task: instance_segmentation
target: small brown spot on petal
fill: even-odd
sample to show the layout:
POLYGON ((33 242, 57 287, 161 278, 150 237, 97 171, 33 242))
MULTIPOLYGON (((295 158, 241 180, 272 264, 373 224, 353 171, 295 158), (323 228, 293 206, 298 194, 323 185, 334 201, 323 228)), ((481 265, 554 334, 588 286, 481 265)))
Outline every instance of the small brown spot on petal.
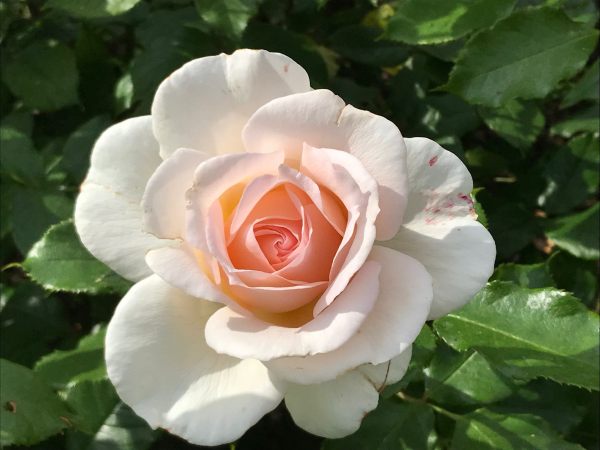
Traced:
POLYGON ((438 156, 435 156, 431 158, 428 162, 429 166, 431 167, 436 164, 438 160, 438 156))

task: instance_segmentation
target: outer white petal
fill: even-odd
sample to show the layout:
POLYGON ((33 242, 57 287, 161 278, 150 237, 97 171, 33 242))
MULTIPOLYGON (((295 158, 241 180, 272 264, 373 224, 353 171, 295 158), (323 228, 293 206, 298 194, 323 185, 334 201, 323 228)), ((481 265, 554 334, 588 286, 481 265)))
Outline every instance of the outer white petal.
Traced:
POLYGON ((333 380, 324 383, 308 385, 296 384, 291 384, 285 396, 286 405, 297 425, 312 433, 329 438, 340 438, 355 432, 359 427, 365 415, 377 406, 379 393, 385 386, 399 381, 405 374, 411 358, 411 347, 408 347, 405 351, 391 360, 377 365, 365 364, 333 380))
POLYGON ((434 296, 429 319, 435 319, 459 308, 470 300, 474 294, 482 288, 492 274, 496 252, 493 239, 487 230, 476 219, 471 200, 472 180, 468 170, 455 155, 426 138, 405 139, 408 148, 409 198, 404 224, 395 238, 382 244, 411 256, 421 262, 432 276, 434 296))
POLYGON ((162 246, 166 243, 142 231, 142 211, 140 203, 145 186, 148 179, 161 162, 158 152, 158 145, 152 134, 151 121, 149 115, 120 122, 106 130, 97 141, 92 152, 90 169, 81 189, 75 208, 75 224, 82 242, 91 253, 125 278, 136 281, 148 276, 151 272, 144 261, 145 253, 150 249, 162 246))
POLYGON ((166 282, 193 297, 230 305, 232 302, 220 289, 216 287, 203 271, 197 258, 194 254, 194 250, 184 243, 178 243, 169 247, 165 247, 149 251, 146 256, 146 262, 153 272, 162 278, 166 282))
POLYGON ((219 353, 245 358, 250 357, 266 361, 288 355, 297 356, 329 352, 339 347, 354 335, 373 307, 379 290, 379 263, 369 260, 356 274, 345 290, 339 295, 335 302, 311 321, 299 328, 291 328, 270 324, 257 318, 245 316, 227 307, 220 309, 209 319, 205 331, 207 343, 219 353))
POLYGON ((352 371, 334 380, 315 385, 290 385, 285 396, 285 403, 295 423, 300 427, 313 434, 332 439, 344 437, 358 430, 363 419, 367 413, 376 408, 379 397, 378 387, 371 382, 368 377, 359 371, 352 371))
POLYGON ((309 78, 304 69, 287 56, 262 50, 243 49, 228 55, 223 54, 193 60, 174 72, 159 86, 152 107, 155 134, 160 144, 162 157, 166 158, 180 147, 191 148, 217 154, 243 151, 241 131, 248 119, 258 108, 274 98, 310 90, 309 78))
POLYGON ((340 347, 332 351, 304 357, 285 357, 266 362, 267 366, 283 378, 295 383, 304 384, 317 383, 332 379, 362 364, 380 364, 390 360, 408 349, 420 331, 427 318, 432 298, 432 289, 431 278, 423 266, 412 258, 387 248, 375 246, 368 260, 378 262, 382 269, 379 277, 380 291, 378 298, 373 308, 356 333, 340 347))
POLYGON ((400 354, 389 361, 374 365, 372 364, 364 364, 356 369, 365 375, 380 391, 386 386, 400 381, 407 371, 412 355, 412 346, 410 346, 400 354))
POLYGON ((253 115, 244 129, 243 137, 246 150, 252 152, 267 152, 284 149, 289 157, 298 159, 304 143, 314 147, 335 149, 348 151, 360 161, 379 185, 379 204, 381 211, 377 221, 377 238, 383 240, 392 238, 399 228, 406 203, 407 186, 406 159, 406 149, 401 133, 393 123, 382 117, 344 104, 343 100, 327 90, 318 90, 276 99, 266 104, 253 115))
POLYGON ((175 239, 185 238, 186 191, 192 187, 194 173, 198 165, 210 157, 210 155, 196 150, 181 148, 175 152, 157 168, 148 181, 142 200, 142 206, 144 213, 144 227, 146 231, 160 238, 175 239))
POLYGON ((153 427, 163 427, 195 444, 214 445, 230 442, 236 439, 281 401, 281 386, 261 363, 255 360, 241 360, 217 354, 204 343, 203 326, 218 305, 192 298, 171 287, 155 275, 136 284, 120 302, 108 327, 106 339, 106 357, 108 374, 120 397, 153 427))

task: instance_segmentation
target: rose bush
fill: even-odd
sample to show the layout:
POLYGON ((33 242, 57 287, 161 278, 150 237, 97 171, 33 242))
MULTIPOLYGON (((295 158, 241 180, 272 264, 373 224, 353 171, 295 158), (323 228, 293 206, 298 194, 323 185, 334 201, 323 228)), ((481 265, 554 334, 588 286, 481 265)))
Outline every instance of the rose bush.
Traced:
POLYGON ((460 159, 427 138, 404 138, 394 124, 384 118, 348 105, 328 90, 312 90, 306 72, 289 57, 264 51, 240 50, 232 54, 196 59, 170 75, 157 90, 150 115, 127 120, 107 129, 94 145, 90 169, 76 204, 75 223, 82 242, 97 257, 127 279, 137 282, 121 301, 108 328, 105 348, 108 373, 122 399, 147 421, 197 444, 214 445, 234 440, 284 399, 295 422, 308 431, 325 437, 342 437, 356 430, 365 414, 377 406, 379 389, 402 378, 410 359, 411 345, 426 320, 442 316, 466 303, 485 283, 492 272, 496 249, 491 236, 476 219, 471 198, 472 179, 460 159))

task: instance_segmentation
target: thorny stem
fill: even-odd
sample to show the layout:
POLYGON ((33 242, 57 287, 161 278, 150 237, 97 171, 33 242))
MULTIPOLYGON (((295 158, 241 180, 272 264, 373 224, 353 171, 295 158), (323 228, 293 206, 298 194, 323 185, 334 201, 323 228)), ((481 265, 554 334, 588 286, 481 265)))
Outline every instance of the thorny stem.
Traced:
POLYGON ((412 397, 400 391, 395 395, 400 399, 407 402, 412 403, 424 404, 430 407, 435 411, 450 418, 454 420, 461 420, 462 416, 453 413, 434 404, 428 402, 423 399, 412 397))

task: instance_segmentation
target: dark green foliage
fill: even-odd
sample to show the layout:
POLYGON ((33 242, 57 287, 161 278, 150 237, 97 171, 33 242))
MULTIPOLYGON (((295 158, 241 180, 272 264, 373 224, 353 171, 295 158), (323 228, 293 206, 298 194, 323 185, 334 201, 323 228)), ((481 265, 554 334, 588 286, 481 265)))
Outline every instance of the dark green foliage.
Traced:
POLYGON ((0 85, 0 384, 0 442, 3 448, 26 445, 45 450, 180 450, 198 448, 161 430, 154 431, 121 402, 108 379, 103 356, 105 328, 119 300, 130 285, 88 253, 78 240, 72 220, 74 201, 86 173, 94 141, 110 124, 149 112, 157 85, 173 71, 191 59, 247 47, 279 51, 293 58, 309 72, 312 87, 330 89, 355 106, 390 118, 407 137, 424 136, 434 139, 464 161, 473 176, 479 221, 489 228, 497 244, 497 267, 490 284, 463 308, 425 326, 413 346, 411 363, 403 379, 382 391, 379 408, 367 415, 357 433, 336 441, 317 438, 298 429, 282 407, 269 414, 231 447, 237 450, 386 450, 597 449, 599 445, 598 352, 599 165, 598 8, 593 0, 109 0, 1 0, 0 9, 1 80, 0 85))

